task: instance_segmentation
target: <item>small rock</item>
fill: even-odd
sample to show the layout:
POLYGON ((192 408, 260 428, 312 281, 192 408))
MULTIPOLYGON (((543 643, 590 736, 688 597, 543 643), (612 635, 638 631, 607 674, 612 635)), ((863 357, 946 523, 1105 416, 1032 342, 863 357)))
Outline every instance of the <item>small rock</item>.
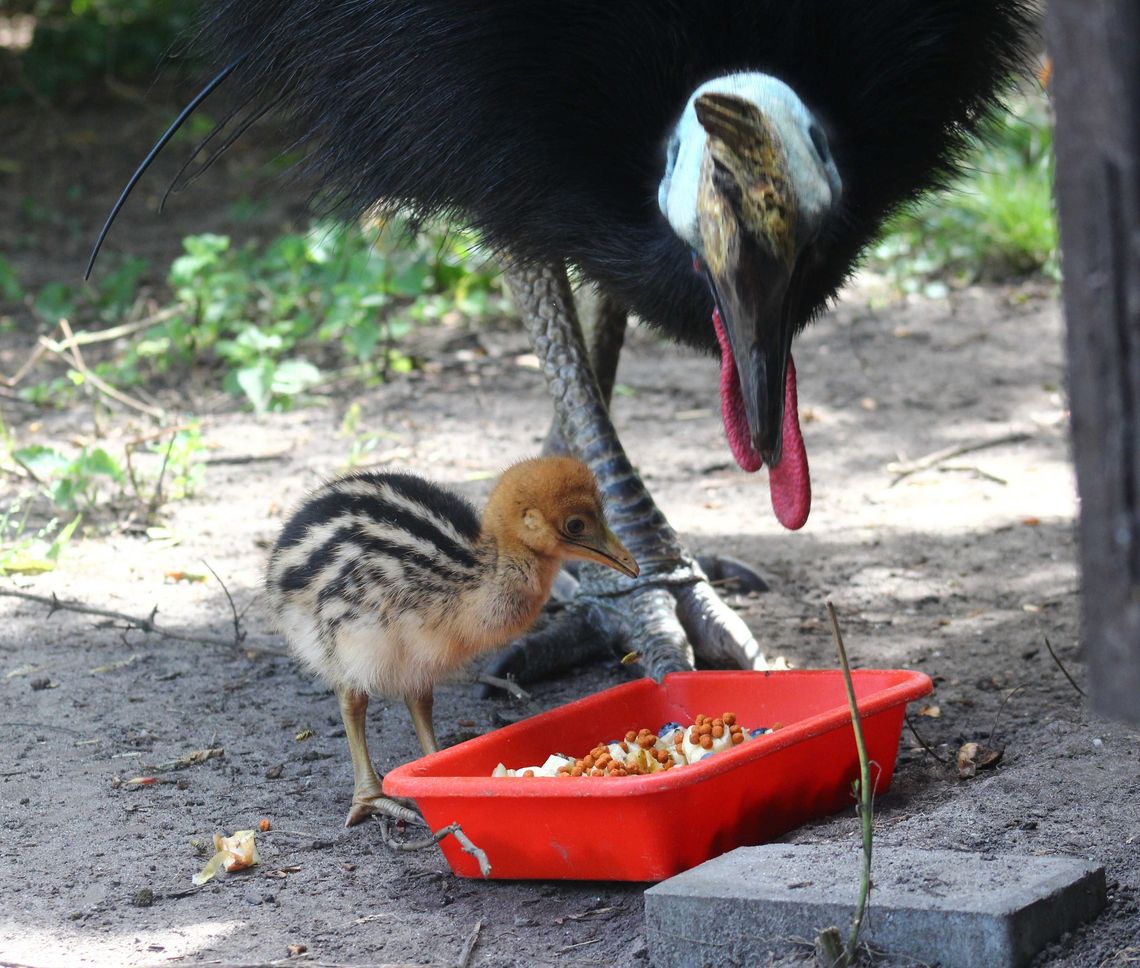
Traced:
POLYGON ((148 888, 144 888, 134 893, 131 897, 130 902, 133 906, 143 908, 152 906, 155 902, 156 898, 154 891, 148 888))
POLYGON ((30 688, 34 691, 41 691, 54 687, 49 677, 38 677, 29 681, 30 688))

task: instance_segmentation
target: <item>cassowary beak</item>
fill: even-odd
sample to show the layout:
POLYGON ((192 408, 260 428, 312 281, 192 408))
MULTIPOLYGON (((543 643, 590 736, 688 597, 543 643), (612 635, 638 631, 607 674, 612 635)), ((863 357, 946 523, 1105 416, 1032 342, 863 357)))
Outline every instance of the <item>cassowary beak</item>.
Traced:
POLYGON ((562 541, 572 547, 576 557, 592 561, 611 568, 633 579, 639 575, 639 564, 620 540, 604 522, 599 522, 600 528, 598 533, 574 537, 563 534, 562 541))
POLYGON ((796 258, 796 199, 788 169, 787 155, 774 128, 754 103, 731 95, 709 92, 699 95, 694 104, 698 120, 708 135, 698 191, 698 223, 703 247, 702 262, 719 311, 722 343, 727 339, 736 368, 746 418, 750 448, 770 469, 779 464, 782 455, 785 396, 792 330, 787 297, 796 258))

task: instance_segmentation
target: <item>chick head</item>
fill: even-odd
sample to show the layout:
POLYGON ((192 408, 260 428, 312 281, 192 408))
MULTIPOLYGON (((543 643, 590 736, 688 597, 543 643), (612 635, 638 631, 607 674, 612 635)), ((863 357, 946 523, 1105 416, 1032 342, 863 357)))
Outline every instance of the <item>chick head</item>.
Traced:
POLYGON ((585 559, 605 565, 634 578, 640 573, 637 562, 606 524, 601 495, 594 475, 582 461, 568 457, 542 457, 519 462, 505 471, 490 496, 484 518, 484 530, 492 533, 501 546, 521 546, 537 556, 561 559, 585 559))

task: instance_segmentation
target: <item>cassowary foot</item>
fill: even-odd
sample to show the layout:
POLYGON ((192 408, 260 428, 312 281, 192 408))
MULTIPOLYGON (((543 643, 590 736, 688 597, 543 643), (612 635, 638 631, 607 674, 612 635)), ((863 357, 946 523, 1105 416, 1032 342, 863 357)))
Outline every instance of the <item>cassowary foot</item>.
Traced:
POLYGON ((770 591, 770 586, 764 577, 750 565, 733 557, 725 555, 697 555, 697 562, 711 584, 718 588, 737 594, 752 594, 770 591))
POLYGON ((608 570, 585 564, 580 570, 581 581, 577 596, 556 610, 541 628, 523 637, 494 657, 486 673, 523 682, 550 677, 596 657, 636 655, 630 665, 659 680, 669 672, 693 670, 697 659, 705 666, 764 670, 787 667, 783 659, 768 661, 744 621, 721 600, 699 567, 682 563, 670 571, 656 570, 633 581, 615 578, 608 570))

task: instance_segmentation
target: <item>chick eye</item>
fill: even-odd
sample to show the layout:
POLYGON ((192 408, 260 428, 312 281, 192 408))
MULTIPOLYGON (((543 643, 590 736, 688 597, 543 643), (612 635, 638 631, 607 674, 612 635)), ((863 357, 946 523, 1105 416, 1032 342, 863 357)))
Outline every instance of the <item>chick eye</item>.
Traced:
POLYGON ((580 517, 575 516, 567 519, 564 526, 567 534, 574 537, 580 536, 586 531, 586 522, 580 517))

